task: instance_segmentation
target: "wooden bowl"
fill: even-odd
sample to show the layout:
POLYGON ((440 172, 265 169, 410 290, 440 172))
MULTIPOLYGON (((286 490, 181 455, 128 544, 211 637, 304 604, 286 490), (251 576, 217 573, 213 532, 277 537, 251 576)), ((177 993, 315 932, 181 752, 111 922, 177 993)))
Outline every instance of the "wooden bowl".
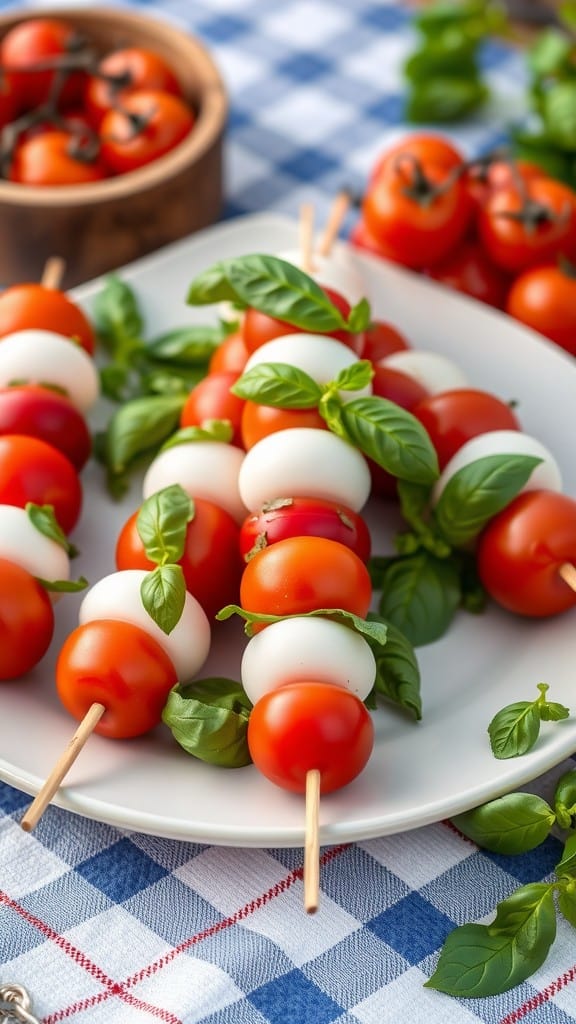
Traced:
POLYGON ((149 48, 167 60, 182 85, 184 96, 196 111, 196 122, 188 137, 171 152, 136 171, 90 184, 39 187, 0 181, 0 287, 41 278, 45 261, 52 256, 64 258, 66 270, 62 286, 67 288, 107 272, 208 225, 219 217, 222 201, 222 147, 228 108, 227 94, 219 72, 207 50, 198 40, 170 24, 128 10, 108 8, 44 8, 0 16, 0 39, 14 24, 33 18, 59 18, 79 28, 103 53, 129 44, 149 48))

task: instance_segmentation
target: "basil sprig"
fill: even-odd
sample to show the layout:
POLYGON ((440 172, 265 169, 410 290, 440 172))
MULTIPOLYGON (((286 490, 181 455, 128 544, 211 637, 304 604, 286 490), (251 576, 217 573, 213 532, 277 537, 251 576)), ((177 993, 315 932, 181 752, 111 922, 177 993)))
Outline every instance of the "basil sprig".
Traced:
POLYGON ((77 557, 79 551, 71 543, 58 522, 52 505, 39 505, 29 502, 25 506, 25 510, 30 520, 34 526, 41 534, 54 541, 63 548, 69 558, 77 557))
POLYGON ((341 609, 314 609, 313 611, 284 616, 252 612, 234 604, 226 606, 217 613, 216 620, 224 621, 236 615, 245 620, 244 633, 251 638, 255 632, 254 627, 260 624, 267 625, 287 619, 305 617, 323 617, 345 624, 376 644, 381 645, 385 644, 387 633, 387 625, 380 619, 365 620, 348 611, 341 609))
POLYGON ((510 855, 528 852, 544 842, 556 821, 556 814, 544 799, 534 794, 524 793, 510 793, 453 818, 452 822, 459 831, 482 847, 496 853, 510 855))
POLYGON ((186 597, 186 587, 182 568, 178 563, 184 552, 187 528, 194 516, 194 503, 179 484, 174 484, 152 494, 141 506, 136 519, 136 527, 148 559, 156 564, 156 568, 148 573, 142 581, 141 596, 144 607, 155 623, 168 635, 181 619, 186 597))
POLYGON ((157 453, 164 442, 173 434, 179 423, 181 411, 185 401, 185 395, 157 395, 137 398, 118 408, 111 418, 100 444, 100 457, 107 469, 109 489, 114 496, 121 496, 125 491, 130 471, 143 459, 150 459, 157 453))
POLYGON ((500 760, 524 755, 532 748, 538 739, 541 721, 559 721, 567 719, 570 714, 570 709, 561 704, 548 701, 546 695, 549 689, 547 684, 541 683, 536 685, 540 695, 533 702, 523 701, 510 704, 498 711, 489 724, 488 731, 492 753, 500 760))
MULTIPOLYGON (((418 721, 422 719, 422 704, 420 692, 421 677, 418 662, 412 646, 408 638, 390 622, 385 622, 386 630, 385 643, 375 642, 370 635, 365 636, 376 659, 376 676, 374 690, 374 698, 382 698, 405 709, 418 721)), ((373 613, 368 613, 368 622, 382 622, 381 618, 373 613)))
POLYGON ((252 706, 242 686, 237 682, 226 678, 216 677, 176 685, 170 692, 162 714, 162 721, 168 726, 177 742, 187 753, 210 764, 236 769, 252 762, 247 742, 247 726, 252 706))

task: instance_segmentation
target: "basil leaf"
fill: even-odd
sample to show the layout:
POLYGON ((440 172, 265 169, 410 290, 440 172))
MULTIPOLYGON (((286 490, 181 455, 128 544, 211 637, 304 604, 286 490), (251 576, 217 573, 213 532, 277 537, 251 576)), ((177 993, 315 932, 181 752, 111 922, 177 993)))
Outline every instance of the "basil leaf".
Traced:
POLYGON ((238 397, 260 404, 287 409, 298 409, 313 408, 317 406, 322 396, 322 389, 307 373, 289 364, 281 363, 262 363, 254 366, 239 377, 231 387, 231 392, 238 397))
POLYGON ((425 986, 460 998, 483 997, 500 994, 526 980, 543 964, 556 934, 556 922, 553 895, 554 884, 534 883, 522 887, 498 905, 496 920, 489 926, 472 924, 459 927, 446 938, 436 970, 425 986))
POLYGON ((206 365, 214 352, 228 334, 222 326, 194 326, 172 329, 149 342, 147 347, 151 357, 158 361, 194 367, 206 365))
POLYGON ((533 747, 539 735, 540 727, 540 714, 535 702, 517 702, 503 708, 495 715, 488 727, 491 750, 495 757, 499 759, 507 759, 525 754, 533 747))
MULTIPOLYGON (((422 717, 422 705, 420 693, 420 671, 414 650, 406 637, 391 622, 385 623, 387 630, 386 642, 383 647, 372 643, 370 637, 366 637, 376 658, 377 673, 375 684, 376 694, 406 709, 419 721, 422 717)), ((368 621, 379 621, 373 614, 369 612, 368 621)))
POLYGON ((576 31, 576 3, 572 0, 564 0, 564 2, 559 5, 558 12, 558 16, 563 24, 571 31, 576 31))
MULTIPOLYGON (((393 475, 413 483, 428 484, 433 483, 439 474, 436 452, 425 429, 414 416, 389 400, 374 396, 354 399, 339 406, 337 413, 339 428, 338 432, 368 457, 393 475)), ((323 402, 318 410, 331 427, 323 402)), ((336 408, 331 404, 330 411, 333 418, 336 408)))
POLYGON ((534 469, 542 460, 534 456, 499 454, 478 459, 459 470, 448 482, 435 506, 434 519, 439 529, 448 542, 455 546, 465 546, 478 535, 486 523, 513 500, 530 477, 534 469))
POLYGON ((347 326, 350 332, 355 333, 359 333, 367 329, 371 321, 371 309, 368 300, 364 297, 349 311, 347 326))
POLYGON ((124 349, 127 343, 140 338, 144 324, 135 294, 127 284, 115 275, 109 275, 105 280, 103 290, 95 296, 92 309, 92 317, 99 339, 110 353, 115 354, 124 349))
POLYGON ((182 567, 175 564, 161 564, 145 576, 142 582, 140 590, 143 605, 152 619, 165 634, 169 635, 180 620, 184 608, 186 595, 186 587, 182 567))
POLYGON ((374 644, 380 646, 386 644, 387 630, 387 625, 380 620, 365 620, 345 610, 339 609, 315 609, 309 612, 283 616, 263 614, 249 611, 237 605, 231 604, 221 609, 216 615, 217 621, 224 621, 236 614, 245 620, 245 634, 250 637, 254 635, 254 625, 261 624, 269 624, 290 619, 304 617, 323 617, 339 622, 352 628, 374 644))
POLYGON ((132 375, 130 370, 126 365, 110 364, 103 367, 99 370, 99 375, 101 391, 103 396, 117 402, 126 400, 129 393, 132 375))
POLYGON ((562 857, 559 863, 556 865, 555 870, 558 877, 567 876, 571 878, 576 878, 576 834, 572 834, 566 841, 562 857))
POLYGON ((487 803, 477 808, 454 817, 452 821, 457 829, 480 846, 493 852, 507 855, 524 853, 540 845, 548 836, 557 817, 549 806, 540 796, 524 793, 511 793, 487 803))
POLYGON ((90 583, 82 576, 77 580, 47 580, 37 577, 37 580, 44 589, 50 592, 59 593, 76 593, 85 590, 90 583))
POLYGON ((354 391, 363 389, 369 385, 374 375, 374 369, 372 363, 368 360, 359 360, 357 363, 353 363, 341 370, 335 380, 327 385, 327 390, 336 391, 354 391))
POLYGON ((403 66, 403 73, 408 82, 416 84, 426 82, 433 76, 464 78, 465 76, 475 77, 477 73, 476 59, 477 47, 476 41, 467 37, 464 32, 451 30, 427 41, 425 45, 409 56, 403 66))
POLYGON ((558 82, 544 94, 542 114, 546 130, 551 140, 564 150, 573 151, 576 147, 576 80, 558 82))
POLYGON ((413 86, 407 98, 405 113, 407 120, 413 123, 421 123, 431 121, 441 123, 449 123, 457 121, 472 113, 484 104, 489 96, 489 89, 478 76, 474 77, 439 76, 413 86))
POLYGON ((179 445, 202 441, 208 441, 228 443, 232 440, 234 429, 229 420, 204 420, 201 426, 190 426, 182 428, 171 435, 161 446, 162 451, 179 445))
POLYGON ((553 28, 540 31, 534 43, 529 49, 527 55, 528 65, 533 74, 539 77, 555 76, 569 67, 573 45, 571 39, 566 33, 553 28))
POLYGON ((389 565, 383 574, 382 595, 378 610, 381 616, 397 627, 415 647, 421 646, 432 642, 442 636, 448 628, 459 605, 461 595, 457 568, 452 563, 437 559, 425 552, 397 560, 389 565))
POLYGON ((576 770, 569 770, 561 776, 557 783, 554 795, 554 805, 558 820, 559 825, 563 828, 570 828, 572 824, 572 818, 576 813, 576 770))
POLYGON ((228 275, 228 267, 229 261, 225 260, 217 263, 206 269, 193 280, 189 287, 186 302, 191 305, 202 305, 223 302, 240 303, 241 299, 230 282, 228 275))
POLYGON ((40 506, 29 501, 25 506, 25 510, 30 520, 39 533, 56 542, 67 554, 70 558, 77 557, 78 551, 69 541, 66 535, 60 526, 55 515, 53 505, 44 505, 40 506))
POLYGON ((112 417, 106 430, 105 449, 106 463, 112 474, 120 475, 141 455, 154 453, 165 439, 172 433, 179 423, 180 413, 185 400, 185 396, 148 396, 134 399, 117 410, 112 417))
POLYGON ((206 368, 185 369, 177 366, 172 366, 168 369, 166 364, 158 363, 159 368, 155 368, 149 361, 146 365, 146 372, 141 373, 139 393, 153 395, 182 396, 187 399, 189 393, 206 375, 206 368))
POLYGON ((567 719, 570 715, 570 710, 565 706, 558 703, 545 701, 545 702, 539 705, 539 710, 541 721, 559 721, 567 719))
POLYGON ((251 763, 247 740, 247 729, 251 705, 241 685, 229 679, 217 678, 199 680, 186 684, 179 684, 170 691, 162 716, 163 721, 170 729, 175 739, 186 752, 208 763, 229 768, 241 767, 251 763))
POLYGON ((576 928, 576 880, 572 880, 564 886, 559 886, 558 893, 558 906, 561 912, 571 925, 576 928))
POLYGON ((195 516, 194 502, 179 484, 174 484, 157 491, 144 501, 139 510, 136 521, 136 528, 144 547, 147 558, 161 566, 170 562, 177 562, 183 555, 188 525, 195 516))

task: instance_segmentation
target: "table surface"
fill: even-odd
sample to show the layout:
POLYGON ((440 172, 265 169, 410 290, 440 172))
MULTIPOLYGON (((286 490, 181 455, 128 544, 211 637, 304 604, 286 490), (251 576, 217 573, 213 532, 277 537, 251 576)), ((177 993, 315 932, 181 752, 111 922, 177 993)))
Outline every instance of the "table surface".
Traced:
MULTIPOLYGON (((484 853, 444 821, 409 833, 321 850, 321 908, 316 916, 305 916, 302 898, 302 852, 297 849, 249 850, 203 846, 130 833, 50 807, 32 836, 23 833, 18 823, 30 797, 0 783, 0 983, 19 982, 30 991, 37 1016, 46 1024, 69 1020, 83 1024, 141 1024, 154 1020, 178 1024, 392 1024, 404 1019, 412 1024, 513 1024, 521 1020, 560 1024, 576 1021, 576 973, 574 931, 563 921, 546 963, 530 980, 499 997, 458 1001, 424 988, 446 935, 458 924, 489 919, 497 902, 525 882, 546 880, 559 858, 562 843, 553 835, 535 851, 513 858, 484 853)), ((321 219, 342 184, 360 192, 376 154, 405 131, 400 63, 412 43, 408 5, 382 0, 286 0, 279 6, 266 0, 166 0, 161 4, 128 4, 188 26, 210 47, 226 79, 232 102, 226 149, 226 218, 263 209, 296 215, 302 202, 312 203, 321 219)), ((483 63, 494 90, 494 99, 482 116, 450 132, 468 154, 478 153, 501 141, 509 121, 523 115, 523 63, 518 54, 497 43, 487 48, 483 63)), ((529 788, 546 794, 570 760, 529 788)))

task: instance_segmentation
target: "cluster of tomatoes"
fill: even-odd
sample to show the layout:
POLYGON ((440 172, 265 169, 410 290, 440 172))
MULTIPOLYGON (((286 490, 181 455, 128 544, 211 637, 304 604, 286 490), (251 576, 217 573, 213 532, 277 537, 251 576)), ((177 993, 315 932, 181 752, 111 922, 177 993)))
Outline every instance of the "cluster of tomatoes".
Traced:
POLYGON ((376 160, 363 198, 360 217, 351 232, 352 243, 374 254, 425 273, 444 284, 501 309, 576 355, 576 195, 570 187, 548 176, 542 168, 525 161, 514 161, 503 157, 467 162, 450 140, 438 135, 415 134, 392 146, 376 160))
POLYGON ((76 28, 64 19, 28 18, 11 27, 0 42, 0 112, 2 175, 15 183, 43 186, 66 185, 93 182, 137 169, 168 153, 188 135, 195 123, 195 114, 170 66, 158 54, 142 47, 124 47, 99 57, 89 39, 82 38, 76 28))

